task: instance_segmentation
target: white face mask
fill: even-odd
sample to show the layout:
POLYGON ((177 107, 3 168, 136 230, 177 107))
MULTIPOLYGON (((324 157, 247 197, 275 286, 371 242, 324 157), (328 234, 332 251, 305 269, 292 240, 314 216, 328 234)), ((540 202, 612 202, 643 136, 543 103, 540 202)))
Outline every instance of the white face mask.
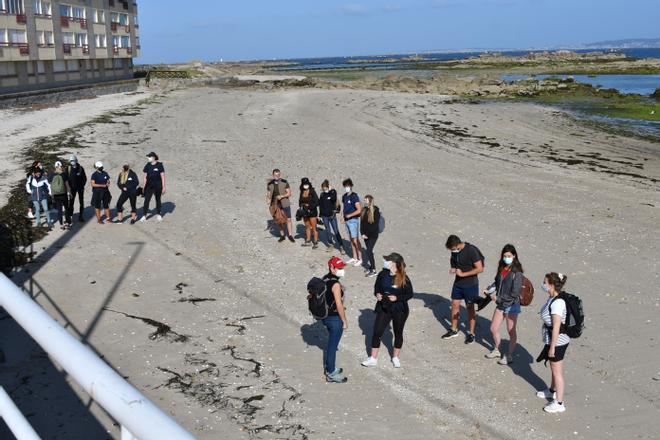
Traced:
POLYGON ((303 189, 307 190, 308 188, 309 190, 309 185, 303 185, 303 189))
POLYGON ((343 278, 345 275, 345 269, 338 269, 336 272, 336 276, 339 278, 343 278))
POLYGON ((344 187, 344 189, 346 193, 350 193, 352 190, 352 188, 350 187, 344 187))
POLYGON ((505 257, 504 256, 503 261, 506 265, 511 265, 513 262, 513 258, 511 257, 505 257))
POLYGON ((451 250, 451 253, 456 254, 460 252, 460 249, 455 249, 451 250))
POLYGON ((153 157, 150 158, 150 163, 153 164, 155 164, 157 162, 155 158, 153 157))
POLYGON ((383 269, 388 270, 390 269, 390 262, 386 260, 383 260, 383 269))

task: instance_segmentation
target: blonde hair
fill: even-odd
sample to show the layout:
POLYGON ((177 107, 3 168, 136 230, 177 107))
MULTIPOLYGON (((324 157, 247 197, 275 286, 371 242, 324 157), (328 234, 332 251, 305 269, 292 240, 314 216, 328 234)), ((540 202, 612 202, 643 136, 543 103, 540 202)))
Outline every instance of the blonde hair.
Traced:
POLYGON ((363 211, 363 216, 367 216, 367 219, 368 223, 373 224, 375 221, 375 209, 374 200, 373 196, 369 195, 366 195, 365 198, 369 203, 368 208, 364 210, 363 211))
POLYGON ((56 167, 55 168, 55 172, 56 174, 60 174, 63 173, 63 168, 60 166, 56 167))
POLYGON ((406 265, 404 261, 397 262, 389 262, 396 265, 397 269, 394 279, 394 285, 399 288, 403 288, 406 284, 406 265))
POLYGON ((120 172, 119 179, 119 183, 122 185, 126 183, 130 170, 130 166, 129 168, 126 172, 122 167, 122 171, 120 172))

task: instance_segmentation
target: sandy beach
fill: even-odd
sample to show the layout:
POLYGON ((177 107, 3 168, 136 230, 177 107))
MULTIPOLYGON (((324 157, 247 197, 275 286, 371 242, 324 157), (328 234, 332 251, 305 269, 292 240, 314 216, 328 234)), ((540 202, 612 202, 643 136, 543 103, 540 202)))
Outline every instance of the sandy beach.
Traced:
MULTIPOLYGON (((201 87, 169 92, 134 115, 114 117, 118 123, 88 124, 79 130, 85 150, 75 151, 90 174, 94 160, 102 160, 114 180, 125 160, 141 172, 147 151, 158 151, 167 173, 164 221, 132 225, 75 224, 71 232, 54 231, 35 246, 36 260, 15 274, 14 279, 57 319, 200 439, 453 438, 486 439, 653 439, 660 430, 659 280, 660 154, 658 144, 586 128, 555 109, 528 104, 495 102, 472 104, 441 95, 351 90, 235 90, 201 87), (312 275, 324 275, 329 252, 278 242, 268 227, 268 213, 264 201, 266 180, 276 166, 296 189, 301 178, 308 176, 317 188, 325 177, 338 187, 342 178, 352 177, 358 195, 373 194, 387 223, 376 247, 376 256, 395 251, 405 256, 415 291, 402 354, 403 369, 394 370, 384 349, 376 369, 361 368, 374 320, 372 285, 359 268, 346 270, 348 325, 337 359, 349 377, 347 385, 327 385, 322 378, 322 351, 326 333, 307 312, 305 284, 312 275), (440 340, 449 325, 450 277, 445 239, 451 232, 480 247, 487 259, 480 286, 491 282, 503 244, 515 243, 527 275, 537 288, 535 300, 519 317, 517 357, 510 367, 483 358, 493 345, 489 330, 492 306, 478 314, 477 343, 465 346, 462 338, 440 340), (542 347, 539 310, 545 299, 539 286, 549 270, 568 274, 567 290, 583 298, 587 317, 585 336, 572 342, 566 355, 566 414, 548 415, 534 393, 550 380, 550 369, 534 361, 542 347)), ((1 319, 2 346, 7 356, 0 380, 45 439, 119 438, 119 430, 102 410, 89 402, 10 319, 1 319)), ((130 106, 150 94, 109 96, 26 113, 0 112, 1 197, 22 175, 13 154, 31 139, 60 131, 110 110, 130 106)))

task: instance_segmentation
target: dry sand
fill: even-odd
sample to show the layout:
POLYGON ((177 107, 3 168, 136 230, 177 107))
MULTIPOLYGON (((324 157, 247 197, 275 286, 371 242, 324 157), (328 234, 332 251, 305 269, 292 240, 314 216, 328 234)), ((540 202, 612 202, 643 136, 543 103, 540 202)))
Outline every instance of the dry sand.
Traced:
MULTIPOLYGON (((89 160, 103 159, 114 179, 124 159, 142 167, 145 153, 153 147, 164 161, 168 178, 164 223, 100 226, 90 222, 65 233, 56 231, 36 245, 37 261, 15 276, 60 321, 105 356, 106 360, 199 438, 424 438, 597 439, 658 438, 660 399, 658 223, 660 163, 657 145, 582 128, 551 109, 525 104, 461 104, 434 95, 336 90, 231 91, 207 88, 177 91, 120 124, 94 125, 81 132, 89 160), (322 379, 321 349, 325 336, 306 311, 305 282, 313 275, 321 275, 330 253, 278 242, 268 230, 264 197, 266 177, 278 166, 295 186, 306 175, 317 185, 327 176, 336 186, 343 177, 352 176, 359 194, 373 193, 388 223, 376 247, 377 256, 396 250, 405 256, 415 289, 400 370, 394 370, 384 349, 376 369, 361 368, 373 318, 372 279, 365 279, 360 269, 349 269, 346 280, 350 328, 342 340, 337 362, 350 377, 346 385, 328 385, 322 379), (585 336, 571 343, 566 360, 566 414, 546 415, 534 393, 550 379, 549 369, 532 362, 542 347, 538 311, 545 299, 539 288, 533 305, 524 309, 519 321, 519 347, 514 365, 504 367, 483 358, 492 344, 488 329, 493 306, 479 314, 476 343, 466 347, 461 339, 440 340, 448 325, 450 278, 444 241, 451 232, 479 246, 487 258, 481 285, 491 281, 502 244, 515 243, 528 276, 537 286, 550 269, 569 274, 567 289, 584 298, 587 317, 585 336), (133 142, 150 137, 143 149, 116 145, 115 139, 133 142), (140 317, 168 324, 158 330, 140 317)), ((7 361, 0 378, 45 438, 102 438, 106 429, 116 439, 119 431, 98 408, 81 420, 88 399, 72 393, 65 379, 7 318, 0 321, 7 361)))

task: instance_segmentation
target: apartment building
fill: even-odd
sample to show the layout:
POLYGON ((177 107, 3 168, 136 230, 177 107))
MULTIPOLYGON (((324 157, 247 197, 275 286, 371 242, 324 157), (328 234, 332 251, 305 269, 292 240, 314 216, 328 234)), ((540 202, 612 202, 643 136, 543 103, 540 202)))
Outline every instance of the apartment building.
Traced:
POLYGON ((136 1, 106 0, 70 0, 66 1, 24 0, 0 0, 0 94, 26 91, 131 78, 133 73, 133 57, 139 56, 140 44, 137 5, 136 1))

